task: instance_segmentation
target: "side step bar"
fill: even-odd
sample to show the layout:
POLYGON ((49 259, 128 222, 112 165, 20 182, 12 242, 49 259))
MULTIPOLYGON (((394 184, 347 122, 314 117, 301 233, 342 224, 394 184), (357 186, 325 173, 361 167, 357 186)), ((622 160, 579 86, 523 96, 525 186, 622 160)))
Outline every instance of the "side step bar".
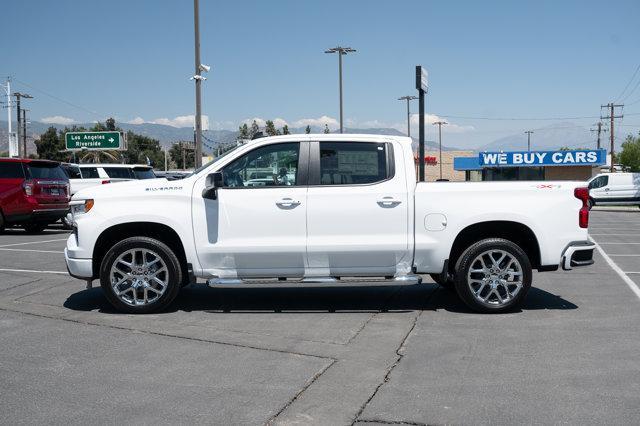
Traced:
POLYGON ((422 281, 422 276, 410 274, 412 275, 404 275, 382 280, 378 278, 374 278, 368 279, 365 277, 348 280, 341 280, 335 277, 307 277, 300 279, 280 280, 256 280, 258 279, 245 280, 237 278, 214 278, 207 280, 207 284, 211 287, 226 285, 253 284, 277 284, 285 282, 290 283, 307 283, 330 284, 335 283, 350 284, 361 282, 372 282, 379 283, 383 282, 401 284, 420 284, 422 281))

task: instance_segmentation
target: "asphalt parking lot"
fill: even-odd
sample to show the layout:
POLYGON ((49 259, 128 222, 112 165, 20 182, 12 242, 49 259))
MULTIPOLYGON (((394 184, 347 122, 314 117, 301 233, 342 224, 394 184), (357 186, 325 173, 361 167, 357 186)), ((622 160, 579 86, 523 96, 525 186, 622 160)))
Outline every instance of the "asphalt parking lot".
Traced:
POLYGON ((68 233, 52 228, 36 236, 12 229, 0 236, 0 409, 3 424, 88 423, 344 424, 525 423, 636 424, 640 415, 640 290, 640 212, 592 211, 590 232, 599 247, 594 266, 568 272, 535 273, 533 287, 521 311, 502 315, 482 315, 469 312, 453 294, 427 279, 422 285, 404 286, 381 285, 254 287, 233 286, 214 288, 198 285, 185 288, 168 312, 144 316, 121 315, 110 309, 99 288, 84 289, 84 283, 67 276, 62 252, 68 233))

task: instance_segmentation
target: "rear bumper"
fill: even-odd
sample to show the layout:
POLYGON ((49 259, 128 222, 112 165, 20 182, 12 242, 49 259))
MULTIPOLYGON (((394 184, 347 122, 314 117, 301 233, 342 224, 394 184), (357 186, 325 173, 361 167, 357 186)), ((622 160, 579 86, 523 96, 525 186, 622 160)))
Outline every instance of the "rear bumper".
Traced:
POLYGON ((28 222, 41 222, 52 223, 66 216, 69 211, 68 206, 63 208, 36 208, 27 213, 23 213, 7 216, 5 220, 9 223, 16 224, 28 222))
POLYGON ((69 274, 73 277, 86 280, 87 279, 91 279, 93 275, 92 259, 84 259, 74 258, 70 257, 66 247, 64 251, 65 256, 65 260, 69 274))
POLYGON ((579 241, 570 243, 565 249, 562 255, 562 259, 561 263, 564 270, 570 270, 576 267, 588 266, 594 263, 593 256, 593 252, 595 248, 595 244, 590 241, 579 241))

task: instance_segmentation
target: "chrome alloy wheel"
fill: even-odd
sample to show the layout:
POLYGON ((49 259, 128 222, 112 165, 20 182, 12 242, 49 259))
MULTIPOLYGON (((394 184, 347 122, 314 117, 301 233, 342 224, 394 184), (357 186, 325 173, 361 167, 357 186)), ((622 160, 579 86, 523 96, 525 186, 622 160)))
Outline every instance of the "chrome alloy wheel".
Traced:
POLYGON ((168 286, 169 274, 167 266, 160 256, 156 252, 146 249, 131 249, 121 254, 113 263, 110 270, 110 281, 114 294, 124 303, 131 306, 149 305, 157 301, 164 293, 168 286))
POLYGON ((467 277, 467 282, 470 289, 476 299, 483 304, 490 306, 501 306, 510 302, 519 292, 523 285, 523 273, 521 264, 515 257, 508 252, 503 250, 490 250, 483 252, 474 259, 470 266, 467 277))

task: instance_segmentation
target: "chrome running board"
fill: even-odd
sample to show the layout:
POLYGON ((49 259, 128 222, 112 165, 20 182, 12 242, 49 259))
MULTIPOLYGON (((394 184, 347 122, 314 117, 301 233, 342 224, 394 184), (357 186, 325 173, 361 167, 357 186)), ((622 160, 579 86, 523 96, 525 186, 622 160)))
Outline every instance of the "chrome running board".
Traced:
POLYGON ((420 284, 423 277, 413 274, 408 275, 401 275, 388 279, 381 280, 380 278, 372 277, 358 277, 354 279, 350 279, 342 280, 335 277, 305 277, 301 279, 292 278, 283 280, 267 279, 262 280, 256 279, 251 279, 245 280, 238 278, 214 278, 207 280, 207 284, 211 287, 229 285, 252 284, 272 284, 276 285, 280 283, 289 283, 287 284, 302 283, 330 284, 337 283, 345 284, 364 283, 368 282, 375 283, 382 283, 409 284, 420 284))

